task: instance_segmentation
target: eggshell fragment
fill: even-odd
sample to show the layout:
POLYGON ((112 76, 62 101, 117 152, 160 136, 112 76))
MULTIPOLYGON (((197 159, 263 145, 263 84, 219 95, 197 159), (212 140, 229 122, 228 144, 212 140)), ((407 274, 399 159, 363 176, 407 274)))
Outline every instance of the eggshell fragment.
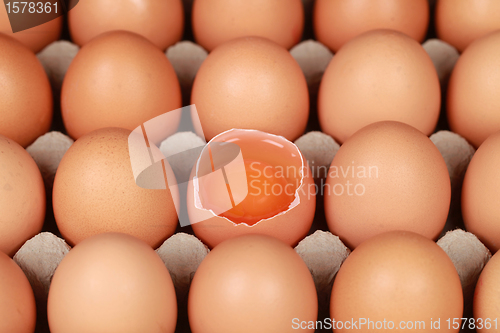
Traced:
POLYGON ((319 318, 323 318, 329 315, 329 306, 332 288, 335 277, 342 264, 351 252, 342 242, 339 237, 335 236, 329 232, 319 230, 305 238, 295 247, 295 251, 299 254, 306 264, 313 277, 318 295, 319 305, 319 318))
POLYGON ((295 141, 295 144, 299 149, 306 159, 311 170, 312 175, 315 180, 318 180, 326 178, 328 170, 335 155, 340 148, 340 146, 333 138, 328 135, 318 131, 313 131, 305 134, 295 141))
POLYGON ((456 268, 461 282, 464 298, 464 317, 470 317, 472 314, 472 307, 474 290, 478 279, 481 272, 491 257, 491 253, 479 240, 474 234, 458 229, 447 232, 446 235, 439 239, 437 243, 449 256, 456 268))
POLYGON ((42 232, 29 240, 21 247, 14 256, 14 261, 20 266, 27 278, 33 290, 36 302, 37 312, 37 333, 49 333, 47 318, 47 298, 52 277, 58 265, 70 249, 69 245, 62 239, 49 232, 42 232))
POLYGON ((55 92, 60 93, 60 92, 65 75, 73 59, 80 49, 77 45, 65 40, 60 40, 53 43, 44 48, 41 52, 36 55, 44 68, 50 81, 52 87, 55 92))
POLYGON ((210 250, 198 239, 191 235, 180 232, 167 239, 156 251, 165 264, 170 273, 176 292, 178 307, 178 317, 176 331, 177 333, 186 331, 189 331, 189 325, 187 313, 187 298, 192 279, 198 267, 210 250))
POLYGON ((459 58, 460 54, 454 47, 447 43, 441 40, 437 39, 429 39, 423 43, 422 46, 426 51, 429 55, 435 67, 442 87, 446 86, 449 78, 454 67, 459 58))
POLYGON ((292 246, 296 245, 300 240, 306 236, 313 222, 317 192, 310 170, 296 145, 282 137, 255 130, 232 129, 214 137, 203 150, 193 172, 196 177, 191 180, 187 190, 187 207, 191 224, 196 236, 211 248, 229 238, 251 233, 263 234, 275 237, 292 246), (225 146, 235 142, 240 154, 223 166, 229 183, 230 192, 224 179, 222 168, 210 166, 210 158, 224 160, 229 154, 216 155, 212 147, 221 143, 225 146), (243 168, 236 167, 247 163, 243 168), (234 161, 233 167, 227 165, 234 161), (257 167, 266 166, 262 170, 257 167), (211 172, 206 173, 209 167, 211 172), (277 201, 281 206, 276 206, 277 201))

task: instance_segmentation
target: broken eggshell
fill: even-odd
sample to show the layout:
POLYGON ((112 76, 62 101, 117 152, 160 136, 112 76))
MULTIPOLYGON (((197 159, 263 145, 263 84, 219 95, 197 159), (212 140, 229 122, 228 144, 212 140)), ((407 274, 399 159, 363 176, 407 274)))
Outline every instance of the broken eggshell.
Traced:
MULTIPOLYGON (((316 188, 307 163, 297 147, 291 142, 282 137, 255 130, 232 129, 213 138, 202 152, 194 169, 187 191, 187 205, 190 221, 196 236, 211 248, 226 239, 249 233, 255 233, 273 236, 292 246, 296 245, 308 232, 312 224, 315 211, 316 196, 316 188), (259 220, 252 220, 252 215, 247 208, 244 216, 236 216, 245 207, 261 212, 266 203, 251 197, 259 184, 248 184, 248 180, 263 180, 245 168, 242 178, 242 166, 247 166, 250 160, 272 168, 276 173, 264 178, 271 183, 276 180, 287 182, 277 184, 273 192, 262 200, 276 200, 286 203, 285 192, 291 193, 290 202, 280 211, 259 220), (213 143, 229 143, 235 143, 241 150, 241 155, 235 154, 232 163, 227 163, 217 170, 213 162, 223 155, 215 156, 220 152, 210 147, 218 147, 213 143), (255 200, 256 205, 249 205, 243 200, 255 200), (286 190, 290 183, 294 187, 294 191, 286 190), (212 172, 204 173, 207 166, 212 168, 212 172), (283 174, 284 180, 278 174, 280 169, 283 174)), ((265 168, 259 176, 265 173, 265 168)))

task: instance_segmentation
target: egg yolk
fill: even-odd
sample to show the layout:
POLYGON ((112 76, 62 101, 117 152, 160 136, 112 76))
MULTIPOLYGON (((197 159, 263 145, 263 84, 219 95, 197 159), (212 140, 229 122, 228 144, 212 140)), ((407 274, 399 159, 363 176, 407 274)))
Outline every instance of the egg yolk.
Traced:
POLYGON ((219 215, 229 219, 235 223, 245 223, 249 225, 253 225, 263 219, 270 218, 286 210, 293 201, 295 196, 296 185, 289 181, 287 179, 281 170, 263 162, 249 160, 244 161, 246 172, 248 189, 248 193, 245 199, 231 209, 219 215))

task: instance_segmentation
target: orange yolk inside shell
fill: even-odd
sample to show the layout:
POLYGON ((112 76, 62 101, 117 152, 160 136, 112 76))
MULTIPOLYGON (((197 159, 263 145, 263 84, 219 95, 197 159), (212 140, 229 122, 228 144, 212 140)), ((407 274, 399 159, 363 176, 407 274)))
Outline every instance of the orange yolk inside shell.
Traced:
POLYGON ((231 209, 219 215, 229 219, 235 223, 244 223, 252 225, 263 219, 270 218, 286 210, 293 201, 295 197, 296 186, 288 180, 280 169, 259 161, 245 160, 244 162, 246 171, 248 188, 248 193, 245 199, 231 209))

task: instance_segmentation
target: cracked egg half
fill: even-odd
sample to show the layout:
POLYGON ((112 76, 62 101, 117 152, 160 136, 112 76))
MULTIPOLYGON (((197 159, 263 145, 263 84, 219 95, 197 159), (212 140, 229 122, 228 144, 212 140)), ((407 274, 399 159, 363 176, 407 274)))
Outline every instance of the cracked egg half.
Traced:
POLYGON ((262 234, 275 237, 292 246, 306 236, 312 224, 315 212, 316 188, 306 160, 302 156, 297 146, 283 137, 255 130, 231 129, 213 138, 202 151, 194 167, 187 192, 187 206, 190 222, 197 237, 212 248, 226 239, 245 234, 262 234))

